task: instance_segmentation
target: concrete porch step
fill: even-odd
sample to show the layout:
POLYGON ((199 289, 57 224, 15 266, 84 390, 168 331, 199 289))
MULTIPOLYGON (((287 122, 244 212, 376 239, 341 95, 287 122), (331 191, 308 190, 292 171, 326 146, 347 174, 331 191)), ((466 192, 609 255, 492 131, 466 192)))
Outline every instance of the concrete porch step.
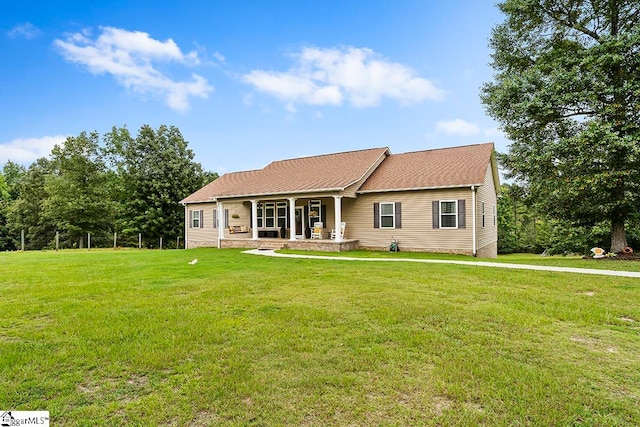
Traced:
POLYGON ((261 240, 258 246, 258 250, 263 250, 267 249, 276 250, 282 249, 287 247, 287 245, 286 241, 281 241, 277 240, 271 241, 261 240))

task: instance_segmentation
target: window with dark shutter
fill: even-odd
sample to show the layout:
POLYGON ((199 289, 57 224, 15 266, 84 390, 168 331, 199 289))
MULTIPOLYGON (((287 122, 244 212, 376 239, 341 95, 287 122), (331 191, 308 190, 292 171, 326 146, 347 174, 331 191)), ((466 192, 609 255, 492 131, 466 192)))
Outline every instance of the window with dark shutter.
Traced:
POLYGON ((394 228, 395 218, 395 204, 386 202, 384 203, 380 203, 380 228, 394 228))
POLYGON ((395 228, 402 228, 401 211, 401 202, 396 202, 395 205, 395 228))
POLYGON ((199 213, 199 217, 200 219, 199 224, 199 228, 204 228, 204 210, 200 210, 199 213))
POLYGON ((201 222, 202 220, 202 211, 200 210, 194 210, 196 211, 191 211, 190 215, 191 221, 191 227, 194 228, 201 228, 202 226, 201 222))

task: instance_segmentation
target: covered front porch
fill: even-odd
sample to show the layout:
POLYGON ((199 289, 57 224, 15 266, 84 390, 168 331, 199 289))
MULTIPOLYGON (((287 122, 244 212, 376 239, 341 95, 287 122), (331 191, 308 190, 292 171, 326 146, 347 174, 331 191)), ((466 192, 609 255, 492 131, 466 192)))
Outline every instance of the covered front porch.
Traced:
MULTIPOLYGON (((297 197, 275 196, 252 199, 217 199, 214 215, 214 222, 220 247, 250 247, 255 248, 262 244, 279 240, 288 242, 288 247, 311 247, 315 248, 323 246, 340 248, 340 244, 345 241, 348 234, 342 219, 342 195, 330 194, 301 195, 297 197), (248 239, 259 243, 248 244, 248 239), (319 224, 322 232, 317 234, 319 224), (312 230, 317 232, 312 235, 312 230)), ((352 247, 353 243, 347 242, 343 247, 352 247)))

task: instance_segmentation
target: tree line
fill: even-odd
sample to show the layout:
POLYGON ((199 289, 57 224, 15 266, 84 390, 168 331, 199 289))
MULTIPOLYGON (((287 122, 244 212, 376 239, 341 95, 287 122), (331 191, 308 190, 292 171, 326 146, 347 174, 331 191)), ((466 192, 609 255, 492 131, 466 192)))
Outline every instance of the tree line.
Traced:
POLYGON ((20 248, 22 231, 24 233, 26 250, 52 248, 57 232, 61 247, 83 247, 90 232, 93 243, 110 242, 115 232, 124 246, 144 235, 146 246, 156 245, 161 236, 168 246, 175 246, 183 232, 184 210, 179 201, 216 178, 218 174, 203 170, 201 165, 193 160, 195 156, 177 127, 162 125, 156 129, 144 124, 134 138, 126 127, 114 127, 102 136, 96 132, 81 132, 78 136, 68 137, 63 144, 54 146, 48 158, 40 158, 27 167, 9 161, 4 165, 0 174, 0 250, 15 250, 20 248))
MULTIPOLYGON (((498 199, 498 252, 503 254, 517 252, 521 253, 574 254, 588 255, 592 247, 601 247, 610 251, 611 233, 611 223, 606 220, 597 221, 588 225, 566 218, 558 217, 541 205, 536 197, 531 194, 527 188, 516 183, 506 183, 501 185, 501 193, 498 199)), ((636 250, 640 250, 640 220, 627 220, 626 235, 628 245, 636 250)))
MULTIPOLYGON (((637 244, 637 224, 640 218, 640 76, 640 2, 636 0, 504 0, 497 5, 506 19, 493 29, 490 44, 494 79, 482 87, 481 98, 489 115, 499 122, 503 131, 512 142, 501 163, 507 175, 524 191, 531 210, 549 228, 570 223, 584 232, 605 227, 610 240, 602 246, 613 252, 620 252, 628 245, 637 244)), ((574 241, 588 235, 574 235, 574 241)))

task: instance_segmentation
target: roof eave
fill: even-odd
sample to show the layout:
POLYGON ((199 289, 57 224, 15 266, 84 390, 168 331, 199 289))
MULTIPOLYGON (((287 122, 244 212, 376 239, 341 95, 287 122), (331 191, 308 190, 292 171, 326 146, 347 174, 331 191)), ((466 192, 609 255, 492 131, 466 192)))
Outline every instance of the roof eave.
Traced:
MULTIPOLYGON (((318 193, 327 192, 337 192, 344 191, 345 188, 335 187, 337 188, 310 189, 292 191, 274 192, 259 193, 237 194, 233 195, 213 196, 209 199, 221 199, 244 198, 249 198, 271 196, 293 195, 298 194, 318 193)), ((210 202, 211 200, 207 200, 210 202)))
POLYGON ((361 194, 374 193, 392 192, 409 191, 432 190, 458 188, 465 188, 475 186, 481 186, 485 183, 481 182, 473 183, 454 185, 433 186, 419 187, 397 188, 382 189, 368 190, 360 190, 355 193, 361 194))

